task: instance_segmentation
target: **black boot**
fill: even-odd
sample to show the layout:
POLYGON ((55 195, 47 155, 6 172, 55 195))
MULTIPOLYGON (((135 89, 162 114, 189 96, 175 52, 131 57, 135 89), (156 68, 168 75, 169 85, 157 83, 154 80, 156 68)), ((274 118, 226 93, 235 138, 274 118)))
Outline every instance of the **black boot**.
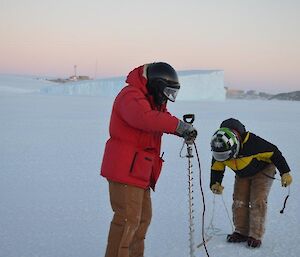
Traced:
POLYGON ((248 240, 248 236, 243 235, 237 232, 234 232, 234 233, 227 235, 227 242, 234 243, 246 242, 248 240))
POLYGON ((247 242, 249 247, 255 248, 259 248, 261 245, 261 240, 256 239, 252 237, 248 237, 248 238, 247 242))

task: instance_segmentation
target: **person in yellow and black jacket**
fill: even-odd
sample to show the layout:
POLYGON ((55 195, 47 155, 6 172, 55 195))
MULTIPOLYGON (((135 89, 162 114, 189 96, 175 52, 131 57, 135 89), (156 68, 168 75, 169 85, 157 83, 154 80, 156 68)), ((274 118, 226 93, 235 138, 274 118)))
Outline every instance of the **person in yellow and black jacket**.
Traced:
POLYGON ((267 200, 277 168, 281 177, 282 186, 289 186, 292 182, 292 178, 290 174, 290 169, 285 159, 280 151, 275 145, 252 133, 246 130, 244 125, 238 120, 232 118, 222 121, 219 129, 213 135, 211 141, 212 158, 210 188, 214 194, 222 194, 223 189, 222 182, 226 166, 235 171, 235 182, 234 186, 232 210, 235 229, 233 233, 227 236, 227 242, 247 242, 248 246, 255 248, 261 245, 263 235, 265 231, 265 221, 267 209, 267 200))

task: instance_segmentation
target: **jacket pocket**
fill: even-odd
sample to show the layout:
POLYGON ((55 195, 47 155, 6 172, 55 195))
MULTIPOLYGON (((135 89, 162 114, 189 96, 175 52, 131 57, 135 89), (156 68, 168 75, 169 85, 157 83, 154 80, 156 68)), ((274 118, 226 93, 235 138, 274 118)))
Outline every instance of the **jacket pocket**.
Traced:
POLYGON ((135 153, 130 169, 130 176, 140 179, 144 181, 149 181, 151 176, 152 170, 153 170, 154 158, 153 154, 146 151, 140 151, 135 153))

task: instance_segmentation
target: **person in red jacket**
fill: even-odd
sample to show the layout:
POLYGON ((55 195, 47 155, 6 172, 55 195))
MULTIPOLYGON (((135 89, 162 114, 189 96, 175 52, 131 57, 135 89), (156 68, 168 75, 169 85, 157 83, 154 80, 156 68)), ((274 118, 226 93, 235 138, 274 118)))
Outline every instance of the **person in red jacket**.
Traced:
POLYGON ((180 85, 176 71, 169 64, 162 62, 141 65, 130 72, 126 80, 127 85, 122 89, 115 99, 112 110, 109 129, 110 135, 105 147, 101 169, 101 175, 108 180, 111 207, 114 213, 110 227, 105 257, 144 257, 144 241, 148 227, 151 221, 152 211, 150 193, 150 188, 154 190, 161 171, 163 161, 160 155, 161 145, 161 138, 164 133, 173 134, 184 138, 187 143, 192 144, 197 136, 197 131, 192 125, 184 122, 169 113, 166 106, 168 100, 175 102, 180 85))

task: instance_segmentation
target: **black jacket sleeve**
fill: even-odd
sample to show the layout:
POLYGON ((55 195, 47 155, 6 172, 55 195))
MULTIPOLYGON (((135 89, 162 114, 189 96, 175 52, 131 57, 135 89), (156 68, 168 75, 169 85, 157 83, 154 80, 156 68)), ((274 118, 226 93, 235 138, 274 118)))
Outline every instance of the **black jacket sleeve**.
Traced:
POLYGON ((211 171, 210 183, 210 187, 217 182, 219 182, 221 185, 224 176, 225 166, 222 162, 219 162, 212 158, 211 171))
POLYGON ((290 169, 285 158, 283 156, 280 150, 273 144, 257 136, 256 135, 257 142, 263 150, 267 152, 268 151, 273 153, 270 159, 272 162, 276 167, 281 175, 284 173, 290 172, 290 169))

